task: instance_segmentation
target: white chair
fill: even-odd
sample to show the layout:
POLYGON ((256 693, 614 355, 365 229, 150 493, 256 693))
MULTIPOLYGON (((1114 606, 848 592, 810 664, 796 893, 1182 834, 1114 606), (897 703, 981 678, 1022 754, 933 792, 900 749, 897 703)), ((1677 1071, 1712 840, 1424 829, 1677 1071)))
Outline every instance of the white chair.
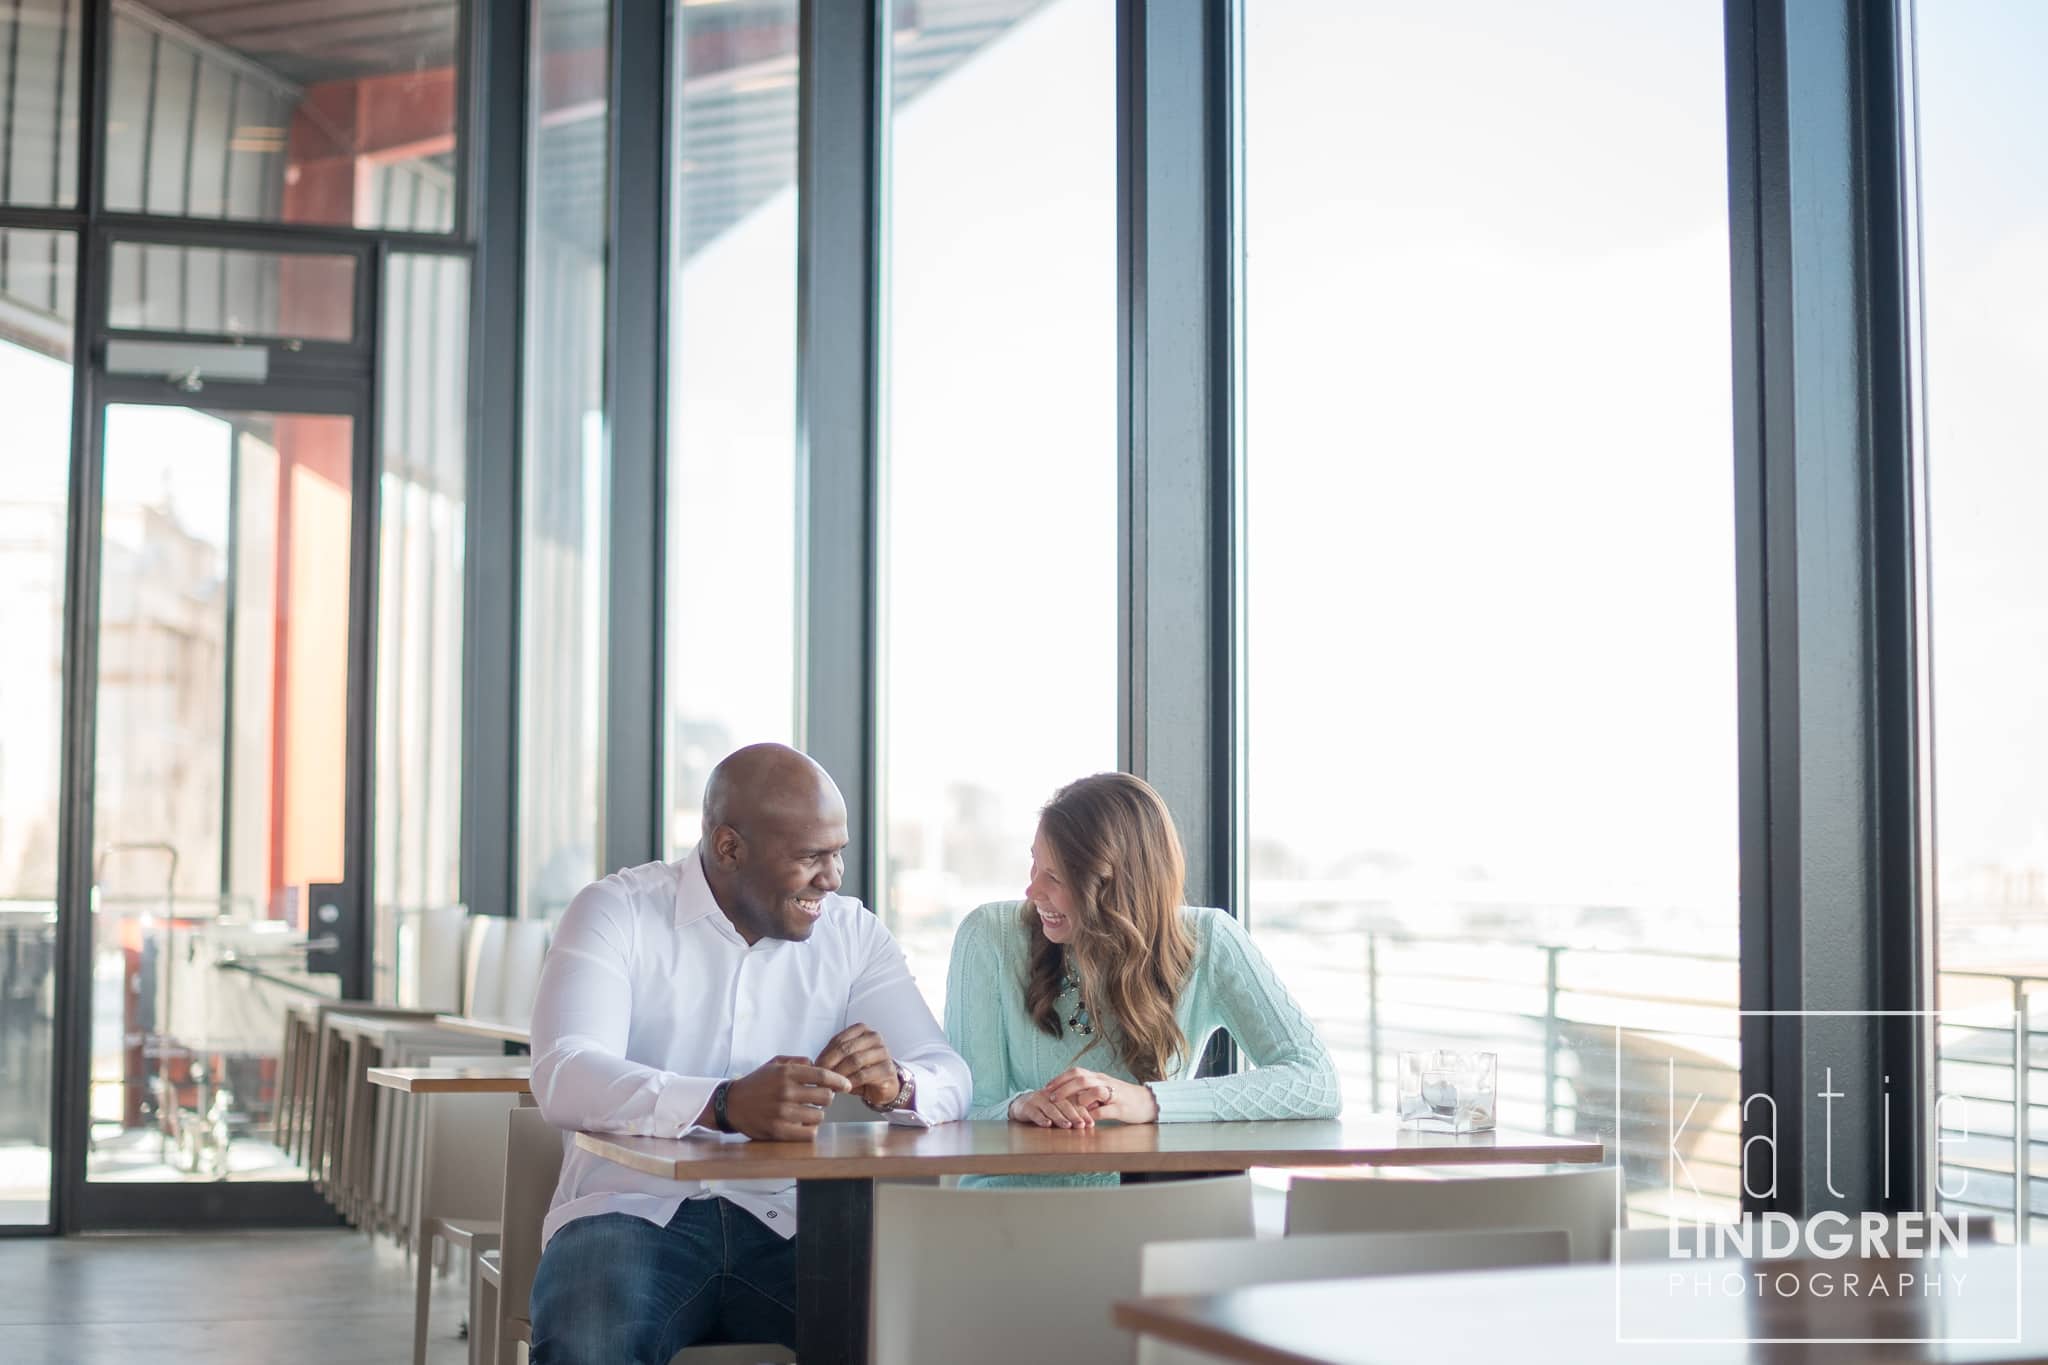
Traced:
MULTIPOLYGON (((471 1277, 478 1275, 477 1259, 498 1246, 505 1177, 506 1113, 515 1106, 516 1097, 508 1094, 436 1094, 423 1107, 425 1136, 421 1155, 413 1240, 416 1262, 414 1365, 425 1365, 436 1242, 444 1242, 467 1262, 471 1277)), ((473 1320, 472 1330, 485 1330, 473 1320)))
POLYGON ((549 925, 539 920, 511 921, 506 927, 499 994, 495 1004, 495 1013, 485 1016, 498 1021, 524 1026, 530 1024, 542 968, 550 939, 549 925))
POLYGON ((409 1007, 453 1011, 460 1008, 465 931, 469 917, 463 905, 431 907, 405 914, 397 929, 399 974, 396 986, 399 1003, 409 1007))
POLYGON ((1603 1167, 1588 1170, 1528 1176, 1455 1178, 1440 1180, 1396 1180, 1295 1177, 1289 1192, 1287 1234, 1430 1232, 1522 1228, 1560 1228, 1570 1234, 1573 1262, 1596 1262, 1606 1254, 1619 1217, 1626 1224, 1618 1199, 1619 1167, 1603 1167))
MULTIPOLYGON (((507 1121, 500 1245, 480 1259, 478 1278, 472 1296, 472 1332, 478 1339, 473 1358, 486 1365, 518 1365, 522 1346, 531 1342, 530 1300, 533 1281, 541 1256, 541 1229, 554 1192, 565 1150, 563 1133, 547 1123, 536 1107, 512 1108, 507 1121)), ((778 1344, 725 1344, 685 1348, 672 1358, 672 1365, 760 1365, 764 1362, 794 1362, 795 1356, 778 1344)))
POLYGON ((521 1107, 509 1111, 499 1252, 485 1260, 480 1276, 495 1292, 495 1314, 483 1311, 488 1305, 472 1306, 472 1324, 495 1321, 495 1359, 498 1365, 517 1365, 519 1344, 531 1341, 530 1294, 541 1251, 541 1230, 564 1159, 564 1134, 546 1121, 536 1107, 521 1107))
POLYGON ((464 931, 461 1001, 460 1013, 470 1018, 493 1019, 503 992, 503 963, 507 926, 511 921, 502 916, 471 914, 464 931))
POLYGON ((1675 1234, 1679 1246, 1692 1258, 1700 1257, 1702 1245, 1707 1255, 1713 1255, 1714 1243, 1710 1234, 1702 1243, 1697 1224, 1680 1224, 1676 1228, 1656 1227, 1613 1230, 1610 1234, 1609 1258, 1626 1262, 1670 1259, 1671 1240, 1675 1234))
MULTIPOLYGON (((1303 1236, 1280 1239, 1222 1239, 1150 1243, 1143 1248, 1140 1292, 1146 1296, 1210 1294, 1251 1285, 1411 1273, 1429 1273, 1565 1263, 1569 1258, 1569 1236, 1561 1229, 1521 1229, 1501 1231, 1303 1236)), ((1139 1365, 1202 1365, 1213 1357, 1140 1336, 1136 1358, 1139 1365)))
POLYGON ((1139 1291, 1141 1248, 1151 1241, 1252 1234, 1251 1184, 1242 1176, 1117 1187, 968 1189, 882 1184, 875 1191, 873 1358, 896 1365, 994 1365, 1125 1359, 1130 1348, 1111 1318, 1111 1305, 1139 1291))

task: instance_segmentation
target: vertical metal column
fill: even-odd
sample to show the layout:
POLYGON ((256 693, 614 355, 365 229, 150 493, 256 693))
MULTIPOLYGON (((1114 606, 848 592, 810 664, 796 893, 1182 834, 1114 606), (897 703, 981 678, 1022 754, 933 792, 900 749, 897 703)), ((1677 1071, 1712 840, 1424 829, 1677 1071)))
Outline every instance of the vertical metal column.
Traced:
POLYGON ((667 107, 668 5, 662 0, 614 0, 610 28, 609 258, 607 264, 605 399, 610 455, 604 746, 603 872, 662 857, 663 694, 665 543, 664 414, 666 347, 667 107))
POLYGON ((1232 105, 1234 44, 1231 6, 1221 0, 1123 0, 1119 9, 1119 484, 1121 541, 1119 611, 1119 746, 1122 765, 1157 786, 1177 816, 1188 856, 1188 898, 1239 913, 1237 793, 1241 790, 1235 671, 1237 623, 1235 508, 1238 494, 1233 431, 1232 105))
POLYGON ((523 409, 521 337, 524 323, 528 0, 472 4, 473 46, 471 180, 466 201, 474 215, 476 250, 470 293, 470 349, 463 610, 461 895, 471 911, 514 915, 518 842, 520 498, 523 409))
POLYGON ((849 807, 848 891, 874 903, 886 890, 880 859, 879 724, 879 320, 881 305, 882 53, 876 36, 887 22, 887 0, 805 0, 801 11, 798 178, 798 446, 801 573, 800 717, 803 746, 836 778, 849 807))
MULTIPOLYGON (((1761 1142, 1745 1146, 1747 1205, 1795 1212, 1919 1207, 1924 1191, 1922 1122, 1930 1083, 1924 1032, 1913 1019, 1847 1013, 1923 1009, 1929 1004, 1925 927, 1920 912, 1914 596, 1906 374, 1904 193, 1900 171, 1899 23, 1888 0, 1731 0, 1726 8, 1735 400, 1742 835, 1742 997, 1744 1025, 1742 1093, 1776 1102, 1778 1161, 1761 1142), (1914 1097, 1892 1108, 1890 1195, 1883 1169, 1883 1092, 1914 1097)), ((1747 1111, 1745 1134, 1762 1136, 1765 1105, 1747 1111)))

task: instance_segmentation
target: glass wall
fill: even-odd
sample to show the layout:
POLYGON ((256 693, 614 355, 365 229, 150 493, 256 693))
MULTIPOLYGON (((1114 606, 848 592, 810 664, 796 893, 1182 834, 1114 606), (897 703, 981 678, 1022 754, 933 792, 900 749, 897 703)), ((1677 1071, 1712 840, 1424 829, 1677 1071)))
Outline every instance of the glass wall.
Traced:
POLYGON ((522 478, 518 905, 510 909, 522 916, 556 916, 597 873, 602 837, 605 569, 609 458, 604 414, 607 162, 607 7, 603 0, 539 0, 533 7, 531 142, 525 314, 525 443, 522 478))
POLYGON ((373 810, 377 996, 382 1000, 421 1000, 399 945, 415 941, 404 929, 424 911, 460 901, 463 574, 465 558, 467 365, 469 264, 460 257, 394 254, 387 265, 382 316, 376 746, 373 810))
POLYGON ((741 744, 795 739, 799 561, 796 459, 796 300, 797 0, 763 4, 678 8, 672 179, 667 543, 666 856, 676 856, 699 839, 701 794, 712 764, 741 744))
POLYGON ((0 669, 0 893, 0 1225, 48 1222, 51 1161, 52 1072, 63 697, 64 598, 70 469, 75 238, 63 233, 0 229, 0 410, 6 411, 7 446, 0 463, 0 636, 9 642, 0 669))
POLYGON ((356 308, 356 257, 344 254, 267 251, 121 241, 111 244, 107 323, 112 329, 199 335, 343 342, 353 340, 356 308))
POLYGON ((891 41, 893 104, 888 126, 888 287, 882 736, 886 875, 866 888, 903 945, 921 989, 940 1009, 953 928, 977 904, 1022 897, 1038 809, 1064 781, 1116 766, 1117 421, 1115 7, 1113 0, 934 1, 899 7, 891 41))
MULTIPOLYGON (((1737 1042, 1737 779, 1729 300, 1722 8, 1718 2, 1423 6, 1355 0, 1262 0, 1245 8, 1244 123, 1250 926, 1336 1053, 1349 1111, 1390 1108, 1399 1050, 1484 1044, 1500 1053, 1503 1124, 1613 1139, 1617 1117, 1665 1105, 1665 1060, 1706 1098, 1681 1149, 1709 1214, 1733 1215, 1737 1042)), ((1639 1214, 1668 1207, 1663 1141, 1622 1151, 1639 1214)))
POLYGON ((18 0, 0 15, 0 68, 8 73, 0 89, 0 205, 69 208, 77 203, 80 7, 76 0, 18 0))
POLYGON ((112 210, 183 216, 445 232, 455 227, 461 121, 458 115, 460 9, 455 0, 415 0, 361 10, 343 6, 318 15, 289 0, 225 5, 208 0, 155 0, 113 6, 105 181, 106 206, 112 210))
POLYGON ((94 861, 89 1180, 297 1178, 301 1175, 268 1140, 281 1010, 295 996, 281 975, 304 965, 292 948, 306 930, 305 887, 341 881, 344 864, 353 421, 345 416, 261 413, 178 406, 113 405, 105 410, 93 826, 94 861), (228 959, 268 969, 260 974, 217 970, 228 959))
POLYGON ((2048 1113, 2015 1103, 2016 1057, 2026 1057, 2032 1095, 2048 1094, 2034 1021, 2048 1011, 2048 720, 2039 704, 2039 680, 2048 674, 2048 542, 2041 533, 2048 483, 2034 389, 2048 357, 2040 322, 2048 297, 2048 96, 2039 77, 2038 53, 2048 49, 2048 11, 2025 0, 1966 0, 1916 6, 1924 325, 1924 396, 1931 588, 1935 808, 1943 1157, 1940 1194, 1952 1206, 2027 1216, 2029 1241, 2048 1233, 2048 1183, 2042 1180, 2048 1113), (2015 1022, 2026 1031, 2016 1051, 2015 1022))

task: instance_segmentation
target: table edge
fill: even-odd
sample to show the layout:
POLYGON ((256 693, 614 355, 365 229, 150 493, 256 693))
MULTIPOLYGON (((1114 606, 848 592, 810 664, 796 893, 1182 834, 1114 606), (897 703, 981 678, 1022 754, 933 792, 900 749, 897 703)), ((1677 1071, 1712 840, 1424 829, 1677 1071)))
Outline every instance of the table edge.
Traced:
POLYGON ((462 1093, 530 1093, 531 1077, 511 1075, 426 1078, 400 1074, 405 1068, 370 1068, 366 1074, 371 1084, 407 1094, 462 1093))
POLYGON ((618 1136, 579 1131, 575 1135, 577 1148, 640 1173, 674 1180, 807 1179, 863 1179, 896 1176, 959 1175, 1065 1175, 1115 1171, 1135 1173, 1239 1172, 1251 1169, 1546 1164, 1597 1165, 1604 1159, 1604 1144, 1594 1141, 1568 1151, 1530 1146, 1417 1148, 1369 1153, 1328 1149, 1180 1151, 1123 1153, 1092 1152, 1012 1154, 867 1154, 833 1157, 766 1152, 754 1157, 732 1155, 734 1146, 707 1147, 705 1158, 665 1157, 615 1148, 618 1136))

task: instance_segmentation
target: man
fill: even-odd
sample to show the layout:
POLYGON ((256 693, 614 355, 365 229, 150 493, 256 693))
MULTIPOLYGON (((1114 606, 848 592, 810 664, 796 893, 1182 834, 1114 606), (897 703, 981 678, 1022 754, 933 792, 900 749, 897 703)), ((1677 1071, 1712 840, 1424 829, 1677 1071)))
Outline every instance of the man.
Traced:
MULTIPOLYGON (((961 1118, 972 1089, 967 1067, 947 1043, 887 929, 856 900, 838 895, 847 836, 845 805, 829 776, 807 756, 780 745, 752 745, 725 758, 711 776, 705 795, 701 845, 678 861, 630 868, 583 889, 566 912, 548 955, 534 1011, 532 1091, 546 1119, 562 1129, 665 1136, 730 1133, 758 1139, 809 1140, 835 1094, 853 1092, 879 1113, 907 1107, 931 1123, 961 1118)), ((683 1183, 639 1174, 571 1146, 543 1230, 544 1250, 531 1297, 533 1365, 664 1365, 679 1348, 705 1341, 795 1342, 795 1189, 789 1181, 683 1183)))

